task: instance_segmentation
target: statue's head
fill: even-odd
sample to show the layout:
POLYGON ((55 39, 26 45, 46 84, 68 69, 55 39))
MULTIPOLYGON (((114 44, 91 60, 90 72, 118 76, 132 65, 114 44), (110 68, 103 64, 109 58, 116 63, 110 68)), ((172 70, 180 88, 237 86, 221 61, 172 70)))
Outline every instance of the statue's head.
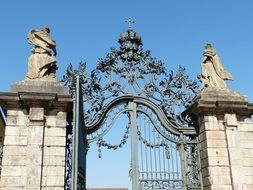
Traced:
POLYGON ((50 33, 50 28, 48 26, 44 26, 42 29, 42 30, 48 32, 46 33, 50 33))
POLYGON ((206 43, 205 46, 204 55, 214 56, 216 53, 215 49, 212 47, 211 43, 206 43))
POLYGON ((206 49, 212 49, 212 47, 211 43, 206 43, 205 48, 206 49))

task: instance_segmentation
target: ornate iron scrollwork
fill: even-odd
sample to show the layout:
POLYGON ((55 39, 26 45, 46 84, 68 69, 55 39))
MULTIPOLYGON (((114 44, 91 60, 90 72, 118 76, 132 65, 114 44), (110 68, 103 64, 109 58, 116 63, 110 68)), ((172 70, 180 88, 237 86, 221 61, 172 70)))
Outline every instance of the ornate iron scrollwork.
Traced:
POLYGON ((150 51, 144 51, 142 47, 142 40, 138 33, 129 28, 128 30, 122 33, 118 41, 120 45, 120 49, 112 48, 105 58, 99 60, 97 67, 92 71, 90 76, 85 72, 86 67, 86 63, 80 63, 78 69, 73 69, 72 65, 70 64, 63 78, 64 83, 69 87, 70 93, 73 93, 75 81, 75 77, 77 74, 81 77, 83 85, 83 90, 85 106, 85 120, 87 125, 91 125, 95 118, 100 117, 106 104, 108 103, 114 98, 118 96, 131 94, 146 97, 153 100, 155 102, 163 109, 170 121, 179 127, 185 126, 190 120, 185 117, 183 118, 178 110, 183 110, 179 107, 186 107, 195 95, 198 90, 198 86, 196 82, 189 79, 185 72, 184 68, 180 66, 177 72, 170 71, 166 70, 163 62, 152 57, 150 51))
MULTIPOLYGON (((118 97, 125 97, 129 96, 136 97, 140 96, 150 100, 159 107, 172 126, 177 130, 191 125, 191 119, 187 116, 182 117, 181 113, 189 104, 198 91, 198 85, 186 75, 185 68, 181 67, 175 72, 166 69, 163 62, 151 56, 150 51, 143 51, 141 36, 130 28, 122 33, 118 41, 120 45, 118 49, 112 48, 105 58, 100 58, 98 64, 89 76, 86 71, 86 63, 80 63, 77 69, 73 69, 72 63, 68 67, 66 73, 63 77, 63 81, 68 88, 73 97, 75 96, 76 75, 81 79, 84 109, 84 117, 88 135, 87 138, 88 142, 97 141, 100 156, 101 151, 101 147, 106 147, 109 149, 117 149, 122 147, 127 141, 130 132, 130 124, 127 123, 125 131, 119 143, 114 145, 107 142, 102 137, 111 128, 109 124, 104 128, 97 129, 98 121, 102 121, 101 126, 103 125, 103 118, 107 118, 110 123, 110 118, 107 107, 114 100, 118 97), (96 134, 92 135, 95 130, 96 134)), ((177 170, 165 173, 163 173, 164 179, 158 177, 151 180, 147 177, 149 173, 144 171, 142 174, 144 177, 138 181, 141 189, 182 189, 185 182, 181 177, 179 154, 176 148, 176 144, 179 140, 179 134, 173 134, 161 127, 167 128, 157 121, 154 125, 154 130, 157 130, 159 134, 155 142, 151 142, 144 138, 144 133, 139 128, 137 136, 139 141, 144 145, 151 149, 155 149, 162 148, 159 150, 165 154, 164 160, 169 160, 165 166, 173 165, 174 160, 178 163, 177 170), (160 136, 173 143, 170 145, 161 140, 160 136), (161 128, 157 127, 158 124, 161 128)), ((199 181, 196 172, 195 159, 197 155, 194 148, 187 144, 185 149, 187 157, 189 170, 187 176, 189 188, 194 187, 199 187, 199 181)), ((138 114, 147 115, 152 115, 154 110, 150 109, 143 109, 143 105, 138 104, 137 109, 138 114)), ((126 101, 120 101, 124 103, 119 108, 119 110, 113 113, 115 117, 122 113, 127 115, 129 110, 126 110, 126 101)))

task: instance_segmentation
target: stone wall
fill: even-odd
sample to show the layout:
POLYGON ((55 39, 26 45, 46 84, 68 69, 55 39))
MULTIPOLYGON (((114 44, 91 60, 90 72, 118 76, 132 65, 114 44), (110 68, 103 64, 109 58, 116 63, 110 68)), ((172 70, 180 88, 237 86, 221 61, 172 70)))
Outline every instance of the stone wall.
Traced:
POLYGON ((199 141, 201 165, 201 172, 204 190, 253 190, 253 124, 251 118, 252 110, 252 105, 248 103, 247 98, 238 94, 233 92, 211 91, 206 91, 201 93, 187 111, 196 119, 196 125, 198 126, 199 134, 199 141))

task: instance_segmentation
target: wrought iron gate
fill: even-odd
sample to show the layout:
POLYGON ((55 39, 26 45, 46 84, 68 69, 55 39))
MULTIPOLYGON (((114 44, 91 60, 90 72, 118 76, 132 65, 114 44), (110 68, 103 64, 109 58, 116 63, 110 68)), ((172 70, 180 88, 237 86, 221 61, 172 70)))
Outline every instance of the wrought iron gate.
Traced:
MULTIPOLYGON (((100 59, 98 66, 88 75, 85 71, 86 65, 81 63, 77 69, 73 69, 71 63, 63 80, 70 90, 75 100, 81 100, 83 97, 83 101, 75 101, 75 109, 81 104, 84 108, 83 118, 85 122, 78 122, 77 116, 80 110, 74 111, 75 124, 73 130, 73 134, 72 155, 66 160, 72 160, 72 170, 68 169, 67 174, 72 173, 72 175, 67 175, 68 181, 72 182, 72 188, 81 189, 86 188, 73 185, 78 183, 78 178, 79 166, 85 167, 86 162, 86 151, 91 143, 97 143, 100 153, 103 146, 114 150, 120 148, 130 139, 131 145, 131 162, 130 175, 132 179, 132 189, 137 190, 166 189, 170 190, 175 189, 183 190, 190 189, 201 189, 198 167, 198 150, 196 138, 196 130, 192 125, 191 120, 188 116, 183 117, 181 113, 196 93, 197 87, 196 83, 188 79, 184 69, 181 66, 175 75, 172 71, 168 72, 165 68, 163 63, 150 56, 150 51, 142 51, 142 42, 140 36, 130 28, 121 34, 119 40, 120 46, 119 50, 113 48, 108 54, 105 59, 100 59), (114 125, 116 120, 123 114, 129 119, 125 126, 125 132, 120 142, 115 145, 109 144, 104 138, 114 125), (81 136, 75 133, 78 129, 83 130, 83 141, 75 140, 81 136), (77 92, 80 87, 81 94, 77 92), (82 158, 84 163, 80 164, 82 158)), ((80 182, 85 186, 85 171, 84 174, 84 182, 80 182)))

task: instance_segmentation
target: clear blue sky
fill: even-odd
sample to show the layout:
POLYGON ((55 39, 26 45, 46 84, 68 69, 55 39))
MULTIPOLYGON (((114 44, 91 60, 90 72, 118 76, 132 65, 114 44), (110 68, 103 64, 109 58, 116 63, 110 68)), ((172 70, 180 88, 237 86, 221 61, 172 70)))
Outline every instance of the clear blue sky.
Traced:
MULTIPOLYGON (((118 47, 117 41, 119 34, 128 27, 123 21, 130 16, 136 21, 133 27, 142 37, 144 48, 151 50, 153 56, 164 61, 168 69, 174 69, 181 65, 186 67, 188 73, 194 80, 200 71, 200 64, 205 43, 210 41, 219 54, 226 69, 233 74, 234 81, 228 83, 231 89, 239 91, 253 100, 252 82, 253 78, 253 0, 215 0, 211 1, 199 0, 162 0, 158 1, 138 0, 130 0, 126 1, 114 0, 101 1, 96 0, 84 1, 78 0, 74 1, 46 0, 40 2, 28 0, 23 1, 17 0, 2 0, 0 7, 0 19, 1 23, 0 40, 0 91, 8 91, 11 84, 24 79, 27 71, 27 60, 32 47, 25 41, 28 30, 48 25, 51 29, 51 36, 56 40, 58 53, 57 58, 59 69, 57 75, 60 80, 69 62, 75 65, 81 61, 87 61, 89 71, 95 67, 99 57, 104 57, 111 47, 118 47)), ((118 186, 124 186, 124 182, 119 179, 117 172, 114 172, 110 175, 105 175, 98 180, 93 177, 87 184, 91 187, 104 185, 109 186, 112 181, 118 186), (97 181, 102 181, 99 185, 97 181)), ((109 158, 113 163, 118 159, 114 158, 109 158)), ((94 163, 94 172, 101 172, 95 167, 94 163)))

